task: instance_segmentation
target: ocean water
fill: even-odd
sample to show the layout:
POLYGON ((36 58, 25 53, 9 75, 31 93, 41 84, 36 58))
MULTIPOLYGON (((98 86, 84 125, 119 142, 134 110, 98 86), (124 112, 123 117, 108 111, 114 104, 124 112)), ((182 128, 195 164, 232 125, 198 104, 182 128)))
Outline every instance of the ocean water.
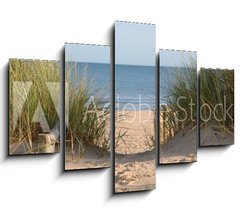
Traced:
POLYGON ((155 67, 147 66, 123 65, 116 65, 115 68, 115 108, 120 110, 124 109, 125 110, 140 110, 153 109, 155 106, 155 67))
POLYGON ((176 79, 178 68, 174 67, 160 67, 160 99, 160 104, 164 103, 164 97, 168 95, 168 85, 175 82, 178 79, 176 79))
MULTIPOLYGON (((155 106, 155 95, 156 91, 155 87, 156 83, 155 76, 155 67, 147 66, 123 65, 115 65, 115 108, 122 110, 122 109, 129 110, 138 110, 153 109, 155 106)), ((111 75, 111 69, 110 64, 88 63, 76 63, 70 62, 71 73, 74 74, 75 69, 80 77, 86 75, 93 80, 93 91, 103 90, 104 94, 104 99, 106 104, 110 104, 110 97, 111 75)), ((169 83, 174 83, 177 79, 177 73, 187 73, 188 68, 164 67, 160 67, 160 104, 164 103, 163 97, 168 95, 167 90, 169 83)))
MULTIPOLYGON (((151 109, 155 107, 155 67, 143 66, 121 65, 116 65, 115 78, 115 95, 116 101, 115 105, 116 109, 134 110, 151 109)), ((88 63, 82 63, 67 62, 72 75, 76 70, 80 80, 85 74, 94 81, 93 91, 104 90, 104 96, 105 102, 109 104, 110 102, 111 71, 110 64, 88 63)), ((73 80, 74 78, 73 74, 72 76, 73 80)))
POLYGON ((72 79, 75 79, 76 74, 76 72, 79 80, 83 78, 83 79, 87 77, 88 80, 91 80, 91 83, 88 84, 92 86, 92 92, 97 92, 102 91, 100 92, 104 95, 104 99, 105 103, 110 105, 110 88, 111 82, 110 77, 110 68, 111 70, 110 64, 97 63, 93 63, 73 62, 69 62, 65 64, 69 66, 66 66, 71 70, 69 70, 71 74, 72 79))

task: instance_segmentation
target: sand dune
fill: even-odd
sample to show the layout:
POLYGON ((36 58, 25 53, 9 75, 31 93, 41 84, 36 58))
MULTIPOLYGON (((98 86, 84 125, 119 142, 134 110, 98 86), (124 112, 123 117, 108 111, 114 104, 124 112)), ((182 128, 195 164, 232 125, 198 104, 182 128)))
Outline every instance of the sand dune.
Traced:
POLYGON ((208 146, 225 145, 229 145, 234 143, 234 135, 226 131, 223 131, 217 123, 218 122, 212 121, 205 124, 204 123, 201 127, 200 134, 200 146, 208 146))
POLYGON ((174 137, 165 144, 160 145, 160 164, 180 163, 193 162, 197 161, 197 138, 196 127, 192 128, 192 125, 189 125, 189 126, 185 128, 181 131, 177 133, 174 137))
POLYGON ((77 151, 75 151, 72 155, 72 153, 68 151, 66 154, 65 161, 65 169, 68 170, 87 169, 99 168, 110 167, 110 152, 106 152, 106 153, 99 151, 95 149, 87 148, 86 147, 83 154, 80 158, 80 153, 77 151))

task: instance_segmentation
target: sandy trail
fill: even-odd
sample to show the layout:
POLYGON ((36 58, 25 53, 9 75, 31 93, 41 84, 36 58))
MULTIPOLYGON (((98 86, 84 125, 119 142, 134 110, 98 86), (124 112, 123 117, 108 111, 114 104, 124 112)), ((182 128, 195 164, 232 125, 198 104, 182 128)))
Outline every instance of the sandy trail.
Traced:
MULTIPOLYGON (((154 113, 151 111, 131 111, 127 111, 121 121, 116 121, 116 136, 120 130, 123 131, 127 131, 123 140, 121 138, 116 145, 114 156, 115 156, 115 192, 123 192, 145 190, 154 189, 156 180, 156 158, 155 149, 152 145, 151 137, 154 136, 154 113)), ((79 152, 76 148, 73 156, 69 150, 66 156, 66 161, 65 166, 66 170, 83 169, 95 168, 110 167, 110 152, 105 153, 92 149, 85 149, 85 151, 82 158, 79 157, 79 152)))
POLYGON ((128 131, 124 137, 124 141, 120 140, 116 145, 115 162, 115 192, 122 192, 137 191, 144 190, 155 189, 156 175, 156 163, 155 150, 150 137, 154 136, 154 113, 151 111, 128 111, 123 113, 125 118, 121 121, 116 124, 116 134, 120 131, 118 130, 128 131))

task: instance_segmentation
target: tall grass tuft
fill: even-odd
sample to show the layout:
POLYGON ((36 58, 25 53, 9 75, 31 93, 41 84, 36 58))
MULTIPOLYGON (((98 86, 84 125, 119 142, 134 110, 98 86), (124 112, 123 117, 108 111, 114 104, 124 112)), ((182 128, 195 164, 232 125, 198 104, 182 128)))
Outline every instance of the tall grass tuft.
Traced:
POLYGON ((68 96, 66 98, 66 108, 68 111, 68 116, 69 122, 67 128, 66 139, 67 137, 66 144, 71 148, 67 148, 67 151, 71 150, 74 155, 75 148, 79 148, 80 156, 83 156, 84 149, 89 148, 94 148, 106 153, 110 148, 110 107, 106 103, 104 97, 106 93, 106 89, 96 89, 95 77, 89 77, 87 70, 88 70, 87 65, 79 71, 77 63, 71 62, 66 62, 65 67, 65 80, 69 89, 65 92, 68 92, 68 96))
POLYGON ((200 103, 202 108, 201 111, 201 124, 207 124, 210 120, 215 120, 223 131, 226 131, 232 134, 234 130, 234 106, 233 108, 234 100, 234 70, 209 69, 201 68, 200 73, 200 103), (210 117, 209 121, 204 121, 209 118, 210 117), (206 106, 202 106, 205 104, 206 106), (229 110, 228 108, 231 106, 229 110), (226 109, 228 112, 226 113, 226 109))
POLYGON ((175 80, 168 80, 167 86, 165 90, 166 90, 166 96, 163 97, 161 101, 160 112, 160 121, 162 122, 160 126, 160 132, 161 144, 165 143, 181 130, 191 124, 195 127, 196 125, 196 117, 197 107, 196 109, 197 101, 197 68, 196 61, 191 59, 183 62, 184 67, 176 67, 174 72, 175 76, 175 80))
POLYGON ((46 84, 48 82, 60 83, 60 66, 59 62, 55 61, 26 60, 15 59, 11 59, 9 63, 10 81, 10 90, 9 111, 10 113, 9 118, 10 132, 9 130, 10 147, 10 154, 14 154, 17 149, 22 145, 24 150, 21 154, 32 153, 34 150, 33 143, 36 141, 38 133, 40 133, 42 129, 40 125, 32 122, 38 103, 40 103, 44 111, 45 117, 50 128, 54 126, 55 123, 59 121, 57 110, 53 103, 52 98, 46 84), (13 116, 17 113, 19 113, 17 120, 13 116), (27 84, 29 83, 30 89, 26 89, 27 84), (24 100, 23 107, 19 102, 24 100), (17 100, 14 104, 13 100, 14 96, 17 100))

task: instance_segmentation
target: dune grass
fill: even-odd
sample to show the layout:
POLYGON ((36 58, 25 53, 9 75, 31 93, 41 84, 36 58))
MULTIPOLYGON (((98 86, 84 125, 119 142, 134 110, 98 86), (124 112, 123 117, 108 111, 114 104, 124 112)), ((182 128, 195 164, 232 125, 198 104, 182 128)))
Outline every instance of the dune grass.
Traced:
POLYGON ((10 147, 9 145, 10 154, 14 154, 17 148, 18 148, 22 145, 24 146, 22 154, 32 153, 34 151, 33 142, 35 142, 38 134, 42 131, 40 124, 34 123, 32 122, 38 103, 40 103, 44 111, 45 117, 50 129, 59 119, 56 108, 53 103, 52 98, 46 84, 48 82, 60 83, 60 66, 59 62, 55 61, 26 60, 14 59, 10 59, 9 63, 10 83, 9 88, 10 88, 9 111, 9 124, 10 128, 9 133, 10 147), (28 85, 30 89, 26 89, 28 85), (15 97, 15 103, 13 102, 15 97), (18 112, 19 116, 16 115, 18 112))
POLYGON ((196 126, 197 102, 197 76, 196 61, 191 59, 183 63, 184 67, 180 68, 176 67, 174 72, 175 76, 175 80, 168 80, 166 91, 166 94, 161 101, 160 112, 160 143, 162 144, 166 143, 177 133, 192 123, 193 128, 197 127, 196 126))
POLYGON ((201 117, 201 124, 208 124, 211 120, 215 120, 223 131, 228 131, 231 135, 234 131, 234 106, 233 108, 234 100, 234 70, 209 69, 201 68, 200 73, 200 99, 201 113, 200 111, 201 117), (227 113, 223 109, 228 110, 227 113))
POLYGON ((155 109, 151 110, 151 113, 152 111, 154 116, 153 121, 153 131, 149 131, 144 125, 145 124, 142 124, 144 132, 146 138, 145 140, 147 141, 145 141, 148 147, 153 148, 155 148, 156 142, 156 112, 155 109))
MULTIPOLYGON (((82 157, 86 148, 90 148, 99 150, 103 152, 106 152, 110 150, 110 98, 107 104, 105 96, 111 85, 108 83, 100 89, 96 87, 96 81, 95 77, 90 77, 88 74, 88 69, 87 65, 80 69, 78 68, 77 63, 71 62, 65 62, 65 75, 66 81, 68 88, 66 91, 66 110, 68 110, 67 114, 69 123, 68 122, 66 137, 66 142, 67 152, 72 151, 73 155, 78 148, 79 156, 82 157)), ((122 138, 122 134, 117 134, 118 138, 122 138)))

